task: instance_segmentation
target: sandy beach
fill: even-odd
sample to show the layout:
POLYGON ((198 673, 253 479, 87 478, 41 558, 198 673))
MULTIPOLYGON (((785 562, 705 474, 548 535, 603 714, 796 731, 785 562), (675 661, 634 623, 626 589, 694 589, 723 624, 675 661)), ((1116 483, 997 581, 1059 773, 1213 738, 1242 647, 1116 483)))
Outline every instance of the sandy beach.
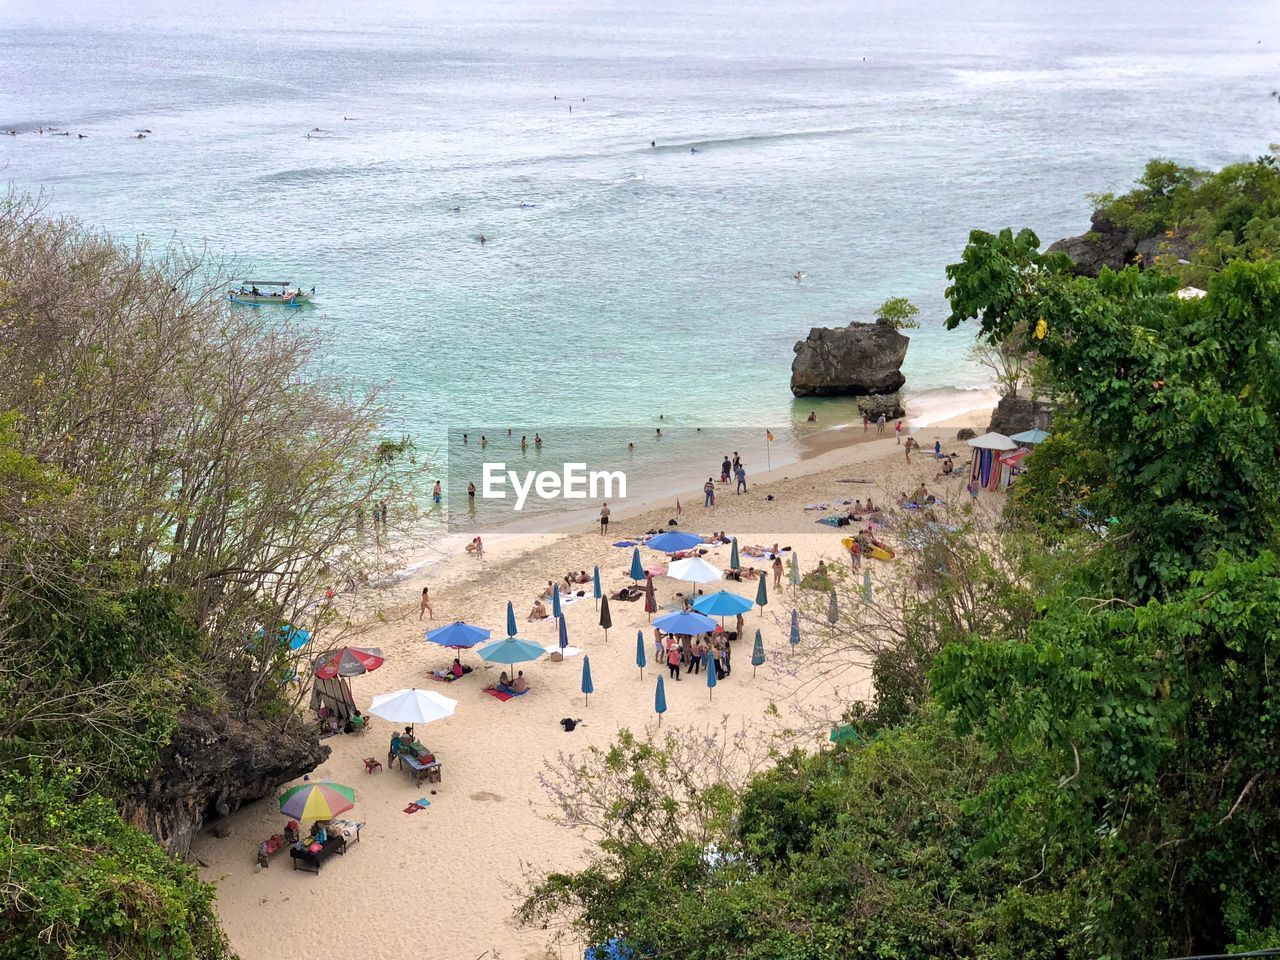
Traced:
MULTIPOLYGON (((330 736, 331 758, 311 775, 354 786, 358 803, 348 816, 364 823, 360 842, 326 863, 318 875, 291 870, 287 854, 277 855, 265 871, 255 867, 256 844, 284 826, 274 796, 244 808, 225 820, 231 835, 221 840, 204 831, 193 846, 205 879, 218 883, 218 911, 233 946, 245 960, 313 955, 372 958, 512 958, 579 957, 581 945, 550 945, 547 932, 518 928, 511 919, 523 865, 571 866, 587 839, 548 820, 549 804, 538 779, 547 760, 609 743, 620 729, 654 730, 655 665, 640 673, 635 664, 635 631, 643 628, 647 650, 653 638, 642 603, 614 602, 607 642, 590 594, 564 608, 570 644, 590 656, 595 689, 587 706, 580 691, 581 654, 522 664, 531 692, 504 704, 482 692, 501 672, 465 650, 460 658, 477 669, 454 684, 433 682, 430 671, 448 666, 453 652, 422 641, 424 629, 462 619, 504 635, 506 602, 514 602, 521 636, 547 646, 556 642, 555 621, 524 622, 534 598, 550 579, 598 564, 607 593, 623 587, 633 551, 610 544, 665 525, 675 512, 673 501, 616 511, 608 538, 587 518, 574 519, 564 532, 490 537, 484 560, 457 554, 424 565, 377 596, 378 608, 357 643, 381 648, 387 659, 379 670, 352 680, 357 704, 365 710, 374 695, 416 685, 459 700, 454 717, 418 728, 418 737, 443 761, 443 782, 415 787, 407 772, 386 766, 392 724, 375 719, 366 734, 330 736), (435 621, 418 620, 418 598, 424 585, 430 585, 435 621), (402 808, 422 796, 431 806, 410 816, 402 808), (382 771, 365 774, 363 757, 381 759, 382 771), (566 734, 559 722, 562 717, 583 718, 575 730, 566 734)), ((923 481, 946 499, 963 496, 963 470, 943 484, 934 458, 922 451, 907 461, 890 428, 881 439, 867 438, 859 425, 825 433, 804 459, 752 477, 750 491, 739 497, 722 484, 715 511, 704 511, 699 491, 682 494, 681 528, 707 535, 723 529, 744 545, 780 542, 797 550, 803 570, 844 556, 838 530, 815 522, 822 514, 804 506, 870 496, 886 504, 923 481)), ((785 671, 771 668, 785 653, 790 591, 770 587, 770 605, 745 615, 748 638, 761 629, 769 662, 752 677, 749 639, 734 644, 733 673, 710 694, 701 675, 666 683, 665 729, 750 724, 762 738, 803 716, 814 747, 825 740, 829 725, 813 723, 815 710, 835 718, 847 702, 870 694, 867 670, 847 671, 837 685, 806 685, 801 695, 785 671)), ((939 438, 946 450, 968 451, 955 437, 958 426, 985 429, 989 411, 981 410, 913 429, 925 451, 939 438)), ((662 576, 655 580, 660 606, 689 586, 662 576)), ((754 598, 755 583, 724 583, 725 588, 754 598)), ((706 558, 726 568, 730 547, 722 545, 706 558)), ((652 551, 641 550, 647 566, 664 561, 652 551)))

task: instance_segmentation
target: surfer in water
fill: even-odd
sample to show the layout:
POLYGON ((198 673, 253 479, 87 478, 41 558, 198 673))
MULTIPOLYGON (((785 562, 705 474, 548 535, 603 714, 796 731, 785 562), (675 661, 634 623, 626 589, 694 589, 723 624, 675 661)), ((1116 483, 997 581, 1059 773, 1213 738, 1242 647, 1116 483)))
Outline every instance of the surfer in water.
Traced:
POLYGON ((651 148, 656 148, 656 140, 651 140, 651 148))
POLYGON ((487 239, 485 235, 481 234, 478 239, 479 239, 479 243, 483 246, 487 243, 487 239))
POLYGON ((690 151, 691 154, 695 154, 699 151, 696 148, 691 146, 690 151))
POLYGON ((800 271, 796 271, 791 277, 797 282, 801 281, 807 276, 800 271))

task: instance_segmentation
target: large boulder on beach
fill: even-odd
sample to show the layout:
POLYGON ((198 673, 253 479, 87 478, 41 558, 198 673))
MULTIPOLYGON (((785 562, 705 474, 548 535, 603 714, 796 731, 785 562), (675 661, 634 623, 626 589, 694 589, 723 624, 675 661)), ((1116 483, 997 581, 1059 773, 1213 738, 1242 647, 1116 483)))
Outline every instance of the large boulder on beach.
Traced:
POLYGON ((1046 252, 1062 252, 1067 254, 1075 264, 1075 272, 1079 275, 1096 277, 1104 266, 1117 271, 1135 262, 1140 238, 1130 229, 1116 225, 1103 211, 1095 211, 1091 219, 1091 229, 1082 235, 1060 239, 1051 245, 1046 252))
POLYGON ((1008 436, 1034 429, 1051 430, 1053 410, 1049 404, 1023 396, 1007 396, 1001 398, 993 412, 988 431, 1008 436))
POLYGON ((873 394, 858 398, 856 402, 860 411, 872 421, 876 421, 882 415, 888 420, 896 420, 905 416, 905 411, 900 394, 895 392, 890 394, 873 394))
POLYGON ((169 852, 182 857, 188 853, 194 836, 206 822, 221 818, 249 802, 274 794, 280 785, 313 770, 329 756, 330 748, 320 744, 315 734, 296 721, 290 723, 252 724, 233 717, 198 711, 185 712, 169 744, 164 747, 152 776, 137 787, 124 804, 124 815, 131 823, 153 835, 169 852))
POLYGON ((806 339, 794 344, 795 357, 792 365, 791 390, 795 396, 862 396, 895 394, 906 382, 900 371, 910 340, 883 320, 872 323, 854 323, 838 328, 813 328, 806 339))

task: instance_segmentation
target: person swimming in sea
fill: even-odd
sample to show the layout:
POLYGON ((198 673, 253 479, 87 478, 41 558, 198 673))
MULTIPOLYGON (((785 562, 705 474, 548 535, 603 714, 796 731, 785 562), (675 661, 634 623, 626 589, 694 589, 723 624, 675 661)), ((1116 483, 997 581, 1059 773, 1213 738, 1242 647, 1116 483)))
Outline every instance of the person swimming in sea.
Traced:
POLYGON ((481 234, 478 239, 479 239, 479 243, 483 246, 487 243, 487 239, 485 235, 481 234))
POLYGON ((696 148, 691 146, 690 151, 691 154, 695 154, 699 151, 696 148))

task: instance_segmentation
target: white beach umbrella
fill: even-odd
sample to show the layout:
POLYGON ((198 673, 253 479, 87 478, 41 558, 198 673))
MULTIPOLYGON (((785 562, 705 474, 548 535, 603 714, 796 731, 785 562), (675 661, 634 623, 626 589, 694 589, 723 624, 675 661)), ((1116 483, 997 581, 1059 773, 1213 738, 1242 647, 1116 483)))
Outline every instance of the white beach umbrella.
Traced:
POLYGON ((1017 449, 1018 444, 1008 437, 998 433, 991 432, 969 440, 968 445, 974 448, 1002 451, 1017 449))
POLYGON ((370 713, 388 721, 412 724, 431 722, 453 715, 458 702, 433 691, 423 691, 415 689, 403 689, 396 692, 380 695, 373 699, 370 713))
POLYGON ((714 582, 722 579, 722 573, 718 568, 698 557, 694 557, 676 561, 670 564, 668 571, 668 577, 697 584, 714 582))

